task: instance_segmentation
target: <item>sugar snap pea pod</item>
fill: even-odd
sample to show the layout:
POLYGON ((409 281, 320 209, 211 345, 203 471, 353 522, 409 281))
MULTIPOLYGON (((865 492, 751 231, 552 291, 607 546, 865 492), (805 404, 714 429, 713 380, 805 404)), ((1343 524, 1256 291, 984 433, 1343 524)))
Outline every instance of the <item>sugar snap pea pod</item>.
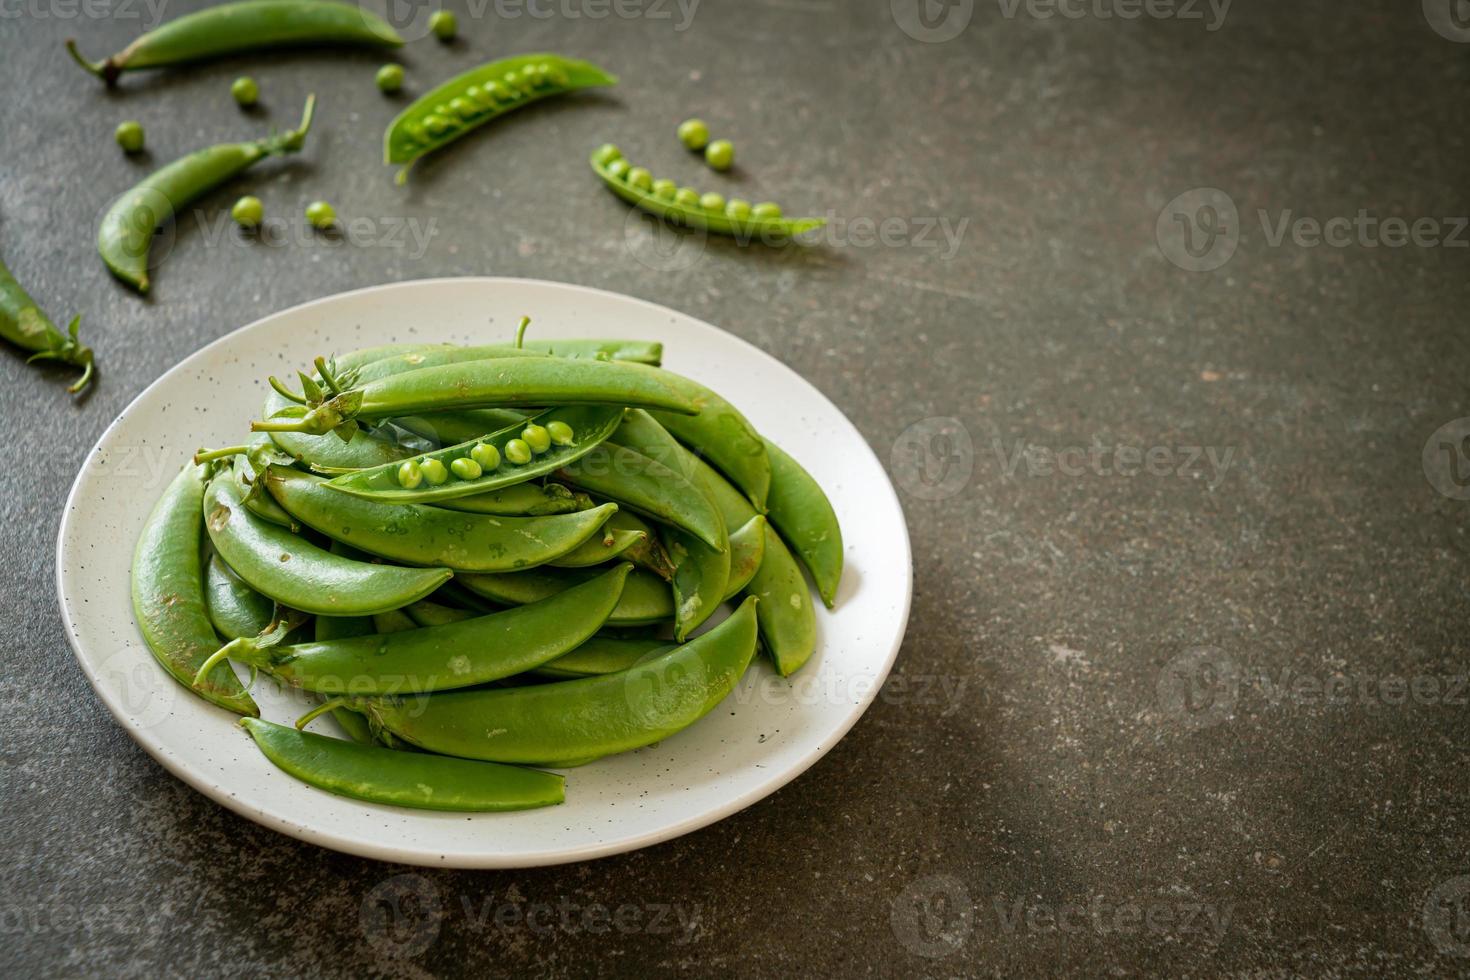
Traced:
POLYGON ((349 494, 390 503, 425 503, 442 504, 517 485, 543 476, 593 450, 617 428, 623 409, 605 406, 566 406, 548 410, 481 438, 414 457, 418 462, 437 460, 452 476, 436 486, 425 479, 416 485, 405 486, 397 463, 338 476, 329 482, 331 487, 349 494), (520 440, 525 426, 532 422, 547 429, 556 422, 568 426, 573 436, 564 444, 553 444, 524 464, 513 462, 508 450, 511 441, 520 440), (461 478, 451 471, 455 459, 471 457, 481 445, 495 448, 496 466, 484 466, 479 477, 461 478))
POLYGON ((589 639, 576 649, 536 669, 533 673, 538 676, 559 679, 604 675, 628 669, 658 653, 662 653, 672 649, 674 645, 657 638, 628 638, 599 634, 589 639))
POLYGON ((315 0, 247 0, 219 5, 174 19, 135 39, 122 50, 100 62, 90 62, 80 54, 73 39, 65 43, 73 58, 84 68, 113 86, 123 71, 164 67, 257 49, 304 45, 358 45, 392 47, 403 45, 403 39, 387 22, 356 5, 315 0))
POLYGON ((209 618, 219 633, 228 639, 258 635, 269 627, 275 617, 275 605, 271 600, 252 589, 230 570, 218 555, 211 555, 206 568, 206 599, 209 618))
POLYGON ((662 360, 663 346, 661 342, 611 339, 558 339, 554 340, 525 341, 523 345, 526 349, 536 350, 560 357, 607 359, 659 366, 662 360))
POLYGON ((569 765, 645 746, 669 736, 696 722, 727 696, 745 672, 756 649, 755 599, 749 599, 727 620, 695 639, 619 673, 506 689, 491 689, 366 701, 366 711, 385 728, 413 744, 433 752, 482 760, 546 765, 569 765))
POLYGON ((615 85, 618 79, 591 63, 548 53, 533 53, 489 62, 445 82, 416 100, 395 118, 384 133, 384 163, 404 165, 396 177, 398 184, 406 181, 410 166, 423 156, 446 145, 491 120, 543 98, 586 88, 615 85))
POLYGON ((393 424, 441 446, 447 446, 473 441, 489 433, 495 432, 523 421, 527 417, 527 412, 510 409, 472 409, 461 412, 440 412, 423 415, 397 417, 392 420, 393 424))
POLYGON ((442 345, 416 349, 373 360, 355 369, 355 384, 365 384, 424 368, 502 358, 527 357, 543 358, 550 356, 542 351, 518 348, 512 344, 492 344, 488 345, 442 345))
POLYGON ((561 804, 564 800, 564 776, 528 768, 418 753, 404 753, 381 747, 358 744, 255 719, 241 720, 265 757, 282 770, 308 784, 335 794, 379 804, 430 810, 466 812, 512 811, 561 804))
POLYGON ((507 516, 542 516, 590 509, 596 505, 586 494, 576 493, 559 484, 522 483, 497 490, 437 501, 435 505, 458 511, 507 516))
POLYGON ((641 539, 623 552, 621 557, 657 575, 666 581, 671 580, 673 573, 673 565, 653 526, 636 515, 620 509, 605 526, 623 530, 641 532, 641 539))
MULTIPOLYGON (((504 605, 515 606, 542 601, 596 577, 598 569, 561 569, 544 566, 524 572, 491 574, 466 574, 458 577, 458 583, 478 595, 504 605)), ((636 569, 626 578, 621 597, 605 623, 612 628, 662 623, 672 619, 674 612, 672 595, 666 583, 645 569, 636 569)))
POLYGON ((289 607, 318 615, 337 616, 370 615, 401 607, 428 595, 453 575, 447 568, 412 568, 366 563, 335 555, 286 530, 261 519, 242 506, 238 485, 230 479, 213 479, 205 489, 203 507, 206 527, 217 552, 244 581, 260 592, 289 607))
POLYGON ((747 587, 764 558, 767 529, 767 519, 761 515, 756 515, 730 535, 730 568, 724 599, 728 601, 747 587))
POLYGON ((403 609, 396 609, 374 614, 372 618, 375 633, 380 636, 409 631, 417 629, 417 624, 403 609))
POLYGON ((219 644, 207 612, 201 555, 202 531, 201 507, 204 494, 204 467, 190 464, 169 484, 147 520, 136 545, 131 572, 131 596, 136 619, 151 654, 170 675, 216 705, 240 714, 258 715, 258 709, 227 664, 207 672, 199 685, 192 682, 219 644))
POLYGON ((478 685, 532 670, 577 648, 600 629, 617 604, 632 566, 624 563, 581 584, 538 602, 433 627, 419 627, 409 619, 409 629, 381 635, 263 648, 249 639, 234 640, 214 654, 261 668, 283 682, 315 693, 360 696, 441 691, 478 685))
POLYGON ((717 551, 725 548, 725 534, 719 513, 701 489, 678 472, 627 447, 605 443, 559 470, 558 478, 629 507, 636 512, 687 531, 717 551))
POLYGON ((0 337, 32 353, 29 361, 55 360, 82 368, 84 374, 67 389, 73 393, 81 391, 89 382, 94 372, 94 356, 92 350, 78 342, 79 316, 73 318, 64 336, 18 282, 4 263, 0 261, 0 337))
POLYGON ((102 217, 97 236, 97 246, 102 259, 114 275, 141 293, 149 292, 149 249, 158 228, 180 209, 266 157, 299 152, 311 125, 315 101, 313 96, 308 96, 299 128, 251 142, 219 144, 197 151, 162 167, 119 197, 102 217))
MULTIPOLYGON (((315 642, 320 642, 354 636, 368 635, 374 633, 374 625, 371 617, 338 617, 316 616, 313 623, 315 642)), ((377 741, 366 718, 362 715, 347 708, 335 708, 332 712, 334 720, 353 741, 364 744, 372 744, 377 741)), ((334 543, 334 553, 339 547, 334 543)))
POLYGON ((830 502, 821 488, 805 469, 784 451, 767 439, 765 443, 772 468, 773 477, 768 502, 770 520, 810 572, 824 602, 829 608, 833 607, 843 565, 843 547, 840 525, 830 502))
POLYGON ((380 557, 415 565, 438 565, 467 572, 504 572, 528 568, 561 558, 594 536, 617 508, 614 503, 586 511, 540 517, 504 517, 458 512, 425 505, 386 503, 341 493, 320 479, 295 469, 271 466, 263 477, 268 490, 291 515, 329 537, 380 557))
POLYGON ((610 163, 622 159, 621 154, 604 161, 605 148, 599 148, 590 159, 591 168, 618 197, 639 208, 678 224, 735 237, 744 242, 755 240, 766 242, 780 241, 823 226, 828 222, 822 217, 763 217, 752 214, 736 217, 721 209, 706 208, 696 201, 686 204, 675 199, 660 197, 653 190, 634 185, 625 178, 629 170, 610 167, 610 163))
MULTIPOLYGON (((390 464, 411 457, 415 450, 385 435, 380 429, 370 431, 359 427, 346 442, 334 434, 312 435, 293 432, 277 432, 268 434, 268 438, 283 452, 317 472, 324 473, 338 473, 390 464)), ((268 419, 284 413, 297 414, 304 412, 301 406, 295 405, 273 390, 267 397, 262 416, 268 419)))
POLYGON ((447 606, 427 600, 421 600, 406 607, 403 611, 420 627, 440 626, 473 618, 478 614, 474 611, 447 606))
POLYGON ((630 550, 648 544, 649 536, 644 530, 616 527, 610 518, 601 528, 576 548, 547 563, 556 567, 572 568, 596 566, 626 555, 630 550))
POLYGON ((299 431, 322 435, 352 420, 372 421, 427 412, 487 407, 606 405, 657 408, 677 413, 693 413, 698 410, 684 397, 674 393, 638 365, 620 362, 539 357, 490 359, 419 369, 352 388, 312 408, 300 420, 252 422, 255 431, 299 431))

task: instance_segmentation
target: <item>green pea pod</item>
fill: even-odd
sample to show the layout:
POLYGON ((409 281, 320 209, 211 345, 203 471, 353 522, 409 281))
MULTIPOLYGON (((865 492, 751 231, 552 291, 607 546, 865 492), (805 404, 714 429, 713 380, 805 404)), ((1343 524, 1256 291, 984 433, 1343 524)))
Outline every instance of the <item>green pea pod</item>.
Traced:
POLYGON ((314 96, 308 96, 299 128, 252 142, 219 144, 198 151, 162 167, 119 197, 102 217, 97 236, 97 246, 102 259, 115 276, 146 295, 150 286, 148 271, 149 249, 160 225, 171 219, 178 210, 268 156, 295 153, 301 149, 311 125, 315 101, 314 96))
POLYGON ((631 449, 609 443, 600 446, 559 470, 558 478, 629 507, 634 511, 666 524, 684 529, 718 552, 726 545, 724 528, 717 510, 699 487, 674 470, 631 449))
POLYGON ((315 0, 245 0, 218 5, 175 19, 135 39, 121 51, 100 62, 90 62, 80 54, 73 39, 65 43, 73 58, 84 68, 113 86, 122 72, 170 66, 251 50, 311 44, 398 47, 405 41, 387 22, 356 5, 315 0))
POLYGON ((263 669, 284 683, 309 691, 331 695, 418 694, 474 686, 532 670, 577 648, 598 631, 616 606, 632 566, 624 563, 582 584, 541 601, 498 612, 432 627, 419 627, 410 620, 408 629, 387 634, 264 648, 248 639, 234 640, 214 654, 263 669))
POLYGON ((404 164, 395 180, 405 182, 411 165, 423 156, 450 143, 491 120, 543 98, 591 87, 616 85, 617 79, 594 64, 551 53, 533 53, 490 62, 461 74, 423 95, 399 114, 386 129, 384 140, 385 164, 404 164))
POLYGON ((289 607, 318 615, 337 616, 362 616, 397 609, 428 595, 453 575, 445 568, 412 568, 366 563, 335 555, 282 528, 258 518, 242 505, 238 486, 232 479, 212 479, 204 491, 203 510, 207 529, 217 552, 250 587, 289 607))
POLYGON ((228 639, 257 636, 268 628, 275 619, 275 605, 271 600, 252 589, 230 570, 218 555, 211 555, 206 570, 206 598, 209 618, 219 633, 228 639))
POLYGON ((569 765, 641 747, 666 738, 696 722, 727 696, 745 672, 756 649, 757 630, 754 599, 748 599, 731 617, 698 638, 619 673, 514 688, 465 691, 426 696, 365 701, 365 710, 385 728, 413 744, 433 752, 481 760, 546 765, 569 765))
POLYGON ((671 650, 674 645, 658 638, 626 638, 599 634, 589 639, 576 649, 532 671, 537 676, 559 679, 604 675, 626 670, 656 654, 671 650))
POLYGON ((746 589, 763 561, 767 531, 767 519, 761 515, 755 515, 744 525, 730 535, 730 570, 723 599, 727 601, 746 589))
POLYGON ((394 417, 393 424, 442 447, 473 441, 487 434, 524 422, 527 412, 510 409, 474 409, 461 412, 442 412, 424 415, 394 417))
POLYGON ((427 600, 421 600, 406 607, 403 611, 420 627, 440 626, 463 621, 477 616, 475 611, 446 606, 427 600))
POLYGON ((392 503, 423 503, 444 504, 527 482, 541 477, 593 450, 617 428, 623 412, 620 408, 600 406, 568 406, 552 409, 481 438, 418 456, 418 460, 438 460, 448 471, 453 460, 469 456, 476 445, 494 445, 500 457, 500 464, 474 479, 462 479, 453 475, 437 486, 425 481, 416 487, 404 487, 400 481, 398 463, 341 475, 330 481, 330 486, 351 495, 392 503), (523 465, 513 464, 505 452, 510 440, 519 439, 526 424, 533 422, 545 426, 554 421, 564 422, 572 429, 573 437, 568 445, 555 445, 523 465))
POLYGON ((372 615, 375 635, 382 636, 411 631, 417 628, 417 623, 402 609, 394 609, 372 615))
POLYGON ((521 483, 498 490, 444 500, 435 501, 437 506, 458 511, 506 516, 542 516, 590 509, 596 505, 586 494, 576 493, 559 484, 521 483))
POLYGON ((92 350, 78 342, 79 316, 71 321, 67 334, 63 335, 18 282, 4 263, 0 261, 0 337, 32 353, 29 361, 53 360, 81 367, 84 374, 67 389, 73 393, 81 391, 92 378, 94 371, 94 356, 92 350))
POLYGON ((764 440, 771 463, 773 474, 769 499, 769 517, 785 541, 789 542, 809 571, 825 604, 833 608, 843 566, 843 547, 841 529, 831 503, 815 480, 790 456, 769 440, 764 440))
POLYGON ((354 384, 366 384, 424 368, 503 358, 526 357, 544 358, 550 356, 544 352, 516 347, 512 344, 469 345, 441 345, 408 351, 377 359, 363 365, 355 370, 354 384))
POLYGON ((268 490, 288 512, 308 526, 370 554, 413 565, 438 565, 467 572, 504 572, 533 567, 560 558, 594 536, 617 508, 615 503, 576 513, 539 517, 503 517, 457 512, 425 505, 384 503, 342 493, 326 482, 298 470, 271 465, 263 478, 268 490))
POLYGON ((207 612, 201 556, 202 529, 201 504, 204 494, 204 468, 193 464, 186 466, 164 491, 144 526, 135 549, 131 573, 132 602, 136 619, 148 648, 166 672, 214 704, 239 714, 258 715, 258 708, 226 664, 215 668, 196 686, 192 681, 218 646, 218 639, 207 612))
POLYGON ((605 526, 620 530, 638 532, 638 540, 621 553, 621 557, 667 581, 673 577, 673 566, 653 526, 636 515, 620 509, 605 526))
POLYGON ((255 719, 242 719, 242 723, 269 761, 292 776, 327 792, 369 802, 418 809, 463 812, 514 811, 564 803, 564 776, 521 767, 394 750, 349 742, 255 719))
POLYGON ((596 566, 626 555, 630 550, 647 545, 649 536, 644 530, 614 527, 610 518, 598 531, 576 548, 547 563, 556 567, 573 568, 596 566))
MULTIPOLYGON (((414 456, 414 449, 385 436, 381 431, 358 428, 346 442, 334 434, 312 435, 293 432, 274 432, 267 435, 281 451, 316 472, 336 474, 364 468, 387 465, 414 456)), ((288 401, 274 390, 267 396, 262 417, 268 419, 278 416, 295 417, 305 413, 305 409, 288 401)))
MULTIPOLYGON (((317 616, 314 620, 314 641, 319 642, 355 636, 369 635, 374 632, 374 625, 371 617, 337 617, 317 616)), ((332 710, 332 717, 353 741, 363 744, 375 744, 377 740, 365 716, 342 706, 332 710)), ((334 542, 334 552, 340 547, 334 542)))
MULTIPOLYGON (((569 339, 565 340, 524 340, 520 346, 525 349, 561 357, 604 359, 659 365, 662 358, 663 346, 660 342, 610 339, 569 339)), ((384 358, 408 354, 429 352, 459 345, 441 344, 395 343, 352 351, 332 358, 332 364, 338 372, 353 371, 384 358)))
POLYGON ((743 243, 753 240, 775 243, 821 227, 827 223, 826 218, 814 217, 790 218, 783 217, 731 216, 724 211, 706 208, 698 203, 684 204, 656 195, 652 190, 635 186, 626 180, 626 170, 619 174, 599 159, 600 150, 595 152, 589 161, 593 170, 616 195, 636 207, 680 225, 735 237, 743 243))
POLYGON ((251 424, 255 431, 296 431, 322 435, 354 420, 372 422, 393 417, 440 411, 490 407, 603 405, 654 408, 691 415, 698 410, 685 397, 672 392, 640 366, 621 362, 540 357, 483 360, 425 368, 396 375, 347 390, 312 408, 301 419, 257 421, 251 424))
MULTIPOLYGON (((502 605, 521 605, 541 601, 594 578, 598 573, 596 569, 562 569, 542 567, 523 572, 494 574, 468 574, 459 576, 458 583, 476 594, 502 605)), ((607 626, 619 627, 668 622, 673 617, 674 607, 671 592, 665 582, 643 569, 637 569, 627 577, 620 600, 607 619, 607 626)))

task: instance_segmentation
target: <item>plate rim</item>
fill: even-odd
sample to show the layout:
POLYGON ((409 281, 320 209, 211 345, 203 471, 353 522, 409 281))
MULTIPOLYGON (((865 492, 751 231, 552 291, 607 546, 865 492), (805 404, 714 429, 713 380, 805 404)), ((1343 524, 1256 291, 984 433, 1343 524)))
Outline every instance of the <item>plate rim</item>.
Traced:
POLYGON ((694 315, 629 294, 551 279, 502 276, 441 276, 389 282, 342 291, 273 311, 238 327, 185 355, 137 393, 106 427, 86 453, 65 498, 55 546, 56 596, 69 647, 91 688, 123 731, 170 774, 217 804, 261 826, 323 848, 367 859, 415 866, 472 869, 506 869, 539 867, 586 861, 636 851, 708 827, 773 794, 810 769, 849 733, 876 699, 892 669, 907 632, 913 593, 912 544, 901 500, 875 452, 849 418, 818 387, 776 357, 742 337, 694 315), (801 377, 832 411, 885 476, 881 486, 898 514, 904 561, 904 587, 900 605, 899 628, 873 679, 842 723, 816 749, 800 756, 794 763, 718 805, 633 837, 575 847, 506 854, 438 856, 417 847, 365 842, 267 812, 234 795, 227 788, 168 753, 107 694, 85 658, 68 609, 64 549, 87 464, 139 402, 202 355, 271 319, 364 294, 447 283, 472 283, 547 286, 631 302, 662 314, 673 313, 707 326, 759 356, 772 359, 801 377))

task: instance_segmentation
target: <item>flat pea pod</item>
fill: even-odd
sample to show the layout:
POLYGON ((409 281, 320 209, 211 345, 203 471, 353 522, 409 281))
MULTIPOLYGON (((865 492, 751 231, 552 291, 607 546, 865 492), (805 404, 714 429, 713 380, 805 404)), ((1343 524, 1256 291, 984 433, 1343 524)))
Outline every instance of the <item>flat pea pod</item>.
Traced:
POLYGON ((203 530, 204 467, 190 464, 167 487, 148 518, 136 544, 131 571, 131 596, 135 617, 149 651, 168 674, 214 704, 239 714, 258 715, 258 708, 227 665, 219 665, 194 686, 192 680, 218 646, 218 639, 207 612, 201 553, 203 530))
POLYGON ((149 249, 159 226, 172 218, 178 210, 268 156, 300 151, 311 124, 315 101, 314 96, 308 96, 299 128, 252 142, 218 144, 192 153, 155 171, 113 202, 100 221, 96 243, 102 259, 115 276, 141 293, 149 292, 149 249))
POLYGON ((73 58, 84 68, 113 86, 122 72, 163 67, 257 49, 315 44, 398 47, 405 41, 386 21, 356 5, 315 0, 245 0, 218 5, 174 19, 135 39, 121 51, 99 62, 90 62, 81 55, 73 39, 65 43, 73 58))
POLYGON ((453 575, 447 568, 408 568, 362 562, 330 553, 299 536, 259 518, 243 506, 237 484, 233 480, 216 478, 205 488, 203 504, 204 520, 214 547, 234 571, 253 588, 280 603, 308 613, 331 616, 364 616, 399 608, 428 595, 453 575))
POLYGON ((586 88, 616 85, 617 78, 591 63, 551 53, 532 53, 489 62, 459 75, 423 95, 405 109, 389 124, 384 137, 384 163, 403 166, 395 180, 405 182, 411 165, 425 155, 439 149, 493 119, 543 98, 586 88), (457 98, 464 109, 443 116, 438 107, 452 105, 457 98))
POLYGON ((538 602, 436 626, 420 627, 410 619, 407 629, 384 634, 286 646, 264 647, 247 639, 231 641, 214 655, 259 667, 286 684, 319 694, 365 696, 426 693, 474 686, 529 671, 578 648, 601 628, 618 601, 632 566, 624 563, 572 588, 538 602))
POLYGON ((206 596, 208 615, 216 630, 227 639, 257 636, 269 627, 275 616, 275 605, 271 600, 252 589, 231 570, 218 555, 212 553, 206 567, 206 596))
POLYGON ((473 618, 478 614, 474 611, 447 606, 427 600, 421 600, 406 607, 403 611, 420 627, 441 626, 473 618))
POLYGON ((274 765, 303 782, 337 795, 391 806, 457 812, 500 812, 535 808, 564 803, 564 776, 533 769, 419 753, 408 753, 350 742, 252 718, 241 721, 259 749, 274 765))
POLYGON ((538 676, 559 679, 604 675, 626 670, 656 654, 668 651, 674 646, 658 638, 627 638, 598 634, 589 639, 576 649, 536 669, 533 673, 538 676))
MULTIPOLYGON (((385 436, 380 432, 360 428, 345 442, 335 434, 311 435, 293 432, 270 432, 269 437, 280 450, 316 472, 332 474, 390 464, 414 456, 413 449, 385 436)), ((295 405, 273 390, 267 397, 262 416, 268 419, 285 413, 289 416, 304 412, 301 406, 295 405)))
POLYGON ((393 417, 447 410, 494 407, 591 405, 654 408, 691 415, 698 410, 688 399, 669 390, 641 366, 622 362, 542 357, 483 360, 425 368, 396 375, 349 390, 313 408, 301 418, 284 422, 258 421, 251 424, 256 431, 297 431, 322 435, 354 419, 371 422, 393 417))
POLYGON ((730 568, 724 600, 728 601, 747 588, 764 558, 767 530, 767 519, 761 515, 756 515, 740 528, 730 534, 730 568))
MULTIPOLYGON (((524 572, 492 574, 467 574, 458 577, 458 583, 477 595, 503 605, 517 606, 541 601, 595 578, 598 573, 596 569, 563 569, 543 567, 524 572)), ((655 575, 643 569, 635 569, 626 579, 621 597, 606 621, 608 626, 621 627, 663 623, 672 619, 674 612, 673 598, 668 585, 655 575)))
POLYGON ((53 360, 83 368, 82 376, 68 388, 74 394, 86 387, 94 372, 94 355, 90 348, 80 344, 78 337, 80 317, 74 317, 65 335, 58 329, 14 277, 4 263, 0 261, 0 337, 32 353, 27 362, 53 360))
POLYGON ((294 469, 270 466, 263 477, 268 490, 292 516, 324 534, 373 555, 412 565, 439 566, 466 572, 503 572, 523 569, 553 561, 569 553, 594 536, 618 508, 612 503, 586 511, 538 517, 504 517, 451 511, 426 505, 386 503, 341 493, 325 481, 294 469))
POLYGON ((754 427, 733 405, 709 388, 674 373, 645 367, 640 369, 654 372, 661 383, 685 397, 699 409, 699 414, 689 416, 657 411, 650 412, 651 417, 676 438, 690 447, 720 470, 747 496, 758 512, 764 512, 772 477, 771 467, 763 441, 754 427))
POLYGON ((523 345, 526 349, 537 350, 559 357, 605 359, 658 366, 662 363, 663 346, 662 342, 619 339, 557 339, 553 340, 525 341, 523 345))
POLYGON ((526 357, 548 357, 544 352, 516 347, 512 344, 466 346, 444 345, 408 351, 373 360, 355 369, 355 384, 364 384, 424 368, 501 358, 526 357))
POLYGON ((822 227, 828 222, 824 217, 787 218, 759 216, 752 214, 734 218, 726 211, 702 207, 696 194, 688 203, 660 197, 652 190, 636 186, 626 179, 627 170, 619 170, 601 161, 595 152, 589 162, 593 170, 614 193, 628 203, 677 224, 735 237, 744 242, 752 240, 777 241, 822 227))
POLYGON ((754 599, 749 599, 727 620, 695 639, 619 673, 513 688, 454 692, 430 697, 379 699, 367 702, 365 710, 385 728, 405 740, 429 751, 475 759, 543 765, 577 764, 651 744, 692 725, 726 697, 745 672, 756 649, 757 630, 754 599))
POLYGON ((549 562, 552 566, 571 568, 596 566, 626 555, 631 549, 648 545, 649 534, 641 529, 615 527, 611 518, 594 534, 576 548, 549 562))
POLYGON ((843 547, 841 529, 830 501, 817 483, 803 467, 767 438, 765 442, 773 473, 768 505, 768 516, 783 538, 795 551, 810 573, 824 602, 829 608, 833 607, 843 567, 843 547))
POLYGON ((687 531, 717 551, 725 548, 725 533, 718 511, 698 486, 673 469, 627 447, 605 443, 557 471, 558 478, 629 507, 636 512, 687 531))
POLYGON ((527 412, 510 409, 473 409, 460 412, 446 412, 393 418, 393 424, 441 446, 446 446, 473 441, 487 434, 524 422, 527 412))
MULTIPOLYGON (((313 622, 313 637, 316 642, 373 634, 374 625, 371 617, 339 617, 317 616, 313 622)), ((364 744, 373 744, 378 742, 365 716, 346 708, 337 708, 332 711, 333 719, 353 741, 364 744)), ((340 547, 334 543, 334 553, 340 547)))
POLYGON ((576 493, 559 484, 521 483, 501 489, 472 495, 437 501, 436 505, 457 511, 508 516, 537 516, 573 512, 590 509, 595 505, 586 494, 576 493))
POLYGON ((609 526, 622 530, 642 532, 641 539, 622 553, 622 558, 657 575, 666 581, 671 579, 674 571, 672 563, 653 526, 634 514, 625 510, 619 510, 609 521, 609 526))
POLYGON ((376 635, 384 636, 413 630, 417 628, 417 623, 402 609, 395 609, 375 614, 371 617, 376 635))
MULTIPOLYGON (((391 464, 341 475, 329 482, 332 487, 347 494, 390 503, 423 503, 444 504, 517 485, 542 477, 593 450, 617 428, 622 415, 621 408, 601 406, 567 406, 549 410, 531 418, 540 425, 559 420, 573 429, 574 437, 569 445, 555 446, 523 465, 513 464, 505 457, 496 468, 484 470, 481 476, 471 479, 452 478, 437 486, 425 482, 415 487, 404 487, 400 481, 398 464, 391 464)), ((508 442, 519 439, 527 420, 523 419, 508 427, 480 438, 419 456, 419 460, 436 459, 447 468, 453 460, 469 456, 477 445, 494 446, 503 458, 508 442)))

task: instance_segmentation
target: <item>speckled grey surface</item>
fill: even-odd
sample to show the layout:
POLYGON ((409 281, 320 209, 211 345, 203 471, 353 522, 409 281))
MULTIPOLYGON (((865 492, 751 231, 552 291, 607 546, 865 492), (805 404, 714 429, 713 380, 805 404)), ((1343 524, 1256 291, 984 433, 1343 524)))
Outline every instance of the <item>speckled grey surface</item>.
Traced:
POLYGON ((0 357, 3 643, 0 971, 8 976, 668 974, 693 968, 733 975, 1463 974, 1470 970, 1465 590, 1467 550, 1461 430, 1430 436, 1470 412, 1465 331, 1467 47, 1435 3, 1263 4, 1141 7, 1017 4, 807 3, 591 3, 460 5, 461 43, 413 42, 402 57, 417 88, 495 55, 545 48, 598 59, 625 79, 616 92, 535 107, 427 163, 403 189, 378 162, 380 128, 397 110, 372 87, 373 53, 248 58, 131 79, 110 95, 63 57, 60 40, 75 33, 92 54, 116 49, 151 20, 147 3, 100 8, 37 0, 0 16, 0 255, 57 317, 79 310, 106 372, 91 398, 73 403, 56 373, 0 357), (165 774, 115 726, 74 665, 55 606, 52 550, 63 497, 90 444, 128 400, 186 353, 267 311, 379 281, 459 274, 542 276, 623 291, 704 317, 784 358, 845 410, 889 465, 906 505, 916 557, 913 617, 892 684, 832 754, 784 791, 709 829, 636 854, 526 873, 421 872, 335 855, 274 834, 222 810, 165 774), (819 245, 765 250, 654 236, 592 179, 585 154, 606 138, 681 182, 726 187, 676 146, 673 125, 695 111, 738 144, 740 194, 838 218, 819 245), (96 215, 145 169, 201 144, 290 125, 309 89, 322 101, 307 152, 236 181, 183 220, 146 302, 112 283, 92 249, 96 215), (239 242, 216 221, 248 189, 283 219, 319 195, 365 223, 339 248, 284 225, 274 246, 239 242), (262 82, 265 111, 243 116, 229 100, 228 80, 247 69, 262 82), (152 157, 124 160, 109 131, 128 116, 146 125, 152 157), (1419 228, 1418 243, 1356 221, 1359 210, 1419 228), (1297 218, 1347 218, 1320 244, 1297 218))

